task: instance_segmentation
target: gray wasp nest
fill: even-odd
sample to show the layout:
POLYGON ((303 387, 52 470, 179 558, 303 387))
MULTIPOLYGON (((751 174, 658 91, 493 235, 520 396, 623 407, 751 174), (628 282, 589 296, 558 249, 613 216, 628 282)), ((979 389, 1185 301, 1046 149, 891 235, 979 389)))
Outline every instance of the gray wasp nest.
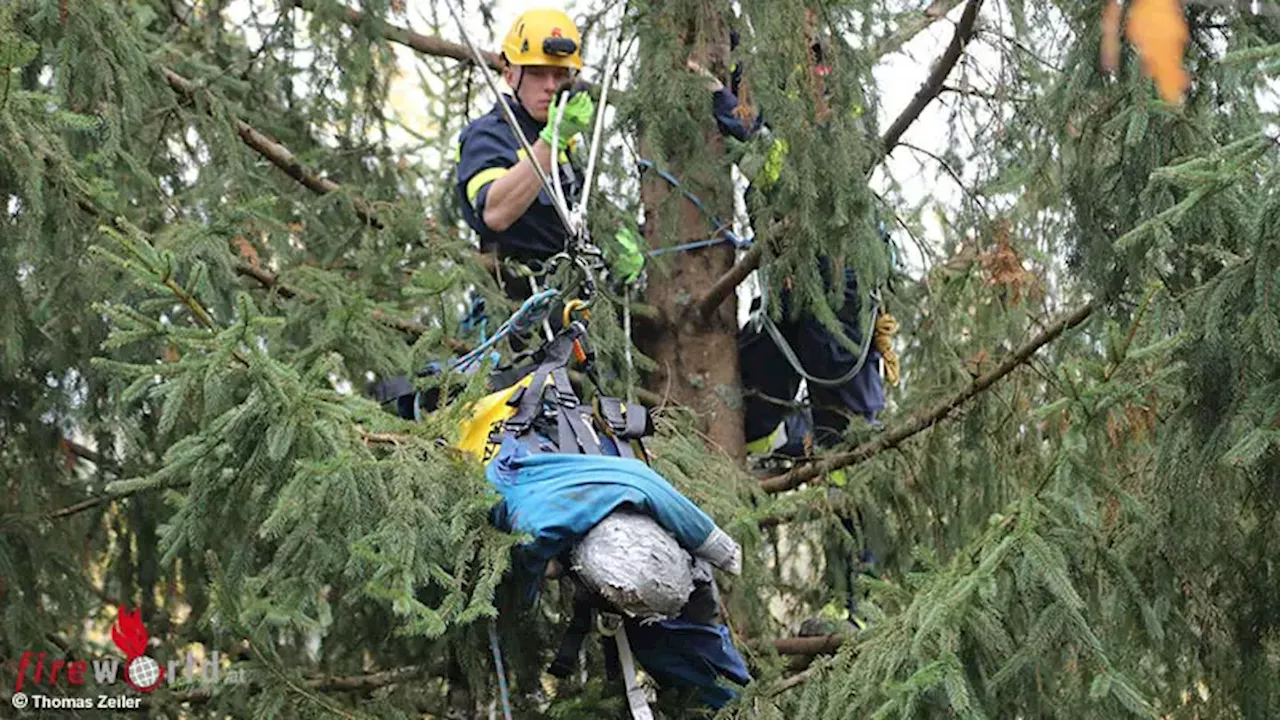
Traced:
MULTIPOLYGON (((701 580, 710 580, 710 566, 695 568, 694 557, 651 517, 633 512, 615 511, 594 527, 572 551, 573 570, 587 586, 629 616, 650 622, 678 616, 693 590, 695 575, 701 580)), ((698 565, 706 565, 705 561, 699 560, 698 565)))

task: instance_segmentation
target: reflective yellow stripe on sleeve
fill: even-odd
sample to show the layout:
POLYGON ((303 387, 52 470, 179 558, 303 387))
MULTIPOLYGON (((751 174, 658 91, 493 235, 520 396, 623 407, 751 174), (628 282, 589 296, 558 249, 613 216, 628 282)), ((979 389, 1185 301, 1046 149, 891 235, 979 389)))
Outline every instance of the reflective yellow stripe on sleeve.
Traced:
POLYGON ((495 167, 483 170, 474 175, 468 182, 466 189, 468 201, 473 206, 478 195, 485 185, 503 176, 510 171, 506 168, 495 167))
MULTIPOLYGON (((560 164, 566 164, 570 161, 567 154, 562 148, 558 154, 560 164)), ((516 151, 518 160, 524 160, 529 154, 522 148, 516 151)))

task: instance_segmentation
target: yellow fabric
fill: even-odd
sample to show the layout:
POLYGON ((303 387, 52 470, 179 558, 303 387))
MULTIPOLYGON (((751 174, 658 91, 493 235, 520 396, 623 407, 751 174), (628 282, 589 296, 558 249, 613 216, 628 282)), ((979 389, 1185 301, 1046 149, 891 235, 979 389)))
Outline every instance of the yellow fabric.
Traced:
POLYGON ((780 434, 784 429, 786 423, 780 423, 773 431, 767 435, 754 441, 746 443, 745 449, 750 454, 767 454, 773 449, 774 443, 780 434))
POLYGON ((892 345, 892 339, 898 330, 898 322, 890 313, 882 311, 876 321, 873 341, 876 348, 883 358, 885 379, 890 385, 896 386, 899 380, 900 372, 900 361, 892 345))
POLYGON ((502 52, 509 62, 519 66, 534 65, 568 67, 580 70, 583 66, 581 55, 582 42, 580 32, 569 16, 559 10, 543 8, 526 11, 512 24, 503 43, 502 52), (561 38, 572 40, 576 47, 572 54, 565 56, 547 55, 543 49, 543 41, 550 38, 561 38))
POLYGON ((509 172, 509 169, 505 168, 494 167, 483 170, 475 174, 468 182, 466 189, 468 201, 473 206, 478 195, 485 185, 503 176, 509 172))
POLYGON ((784 139, 779 138, 771 145, 761 173, 760 184, 763 190, 767 190, 775 184, 780 177, 785 159, 790 147, 784 139))
POLYGON ((485 462, 492 458, 499 446, 489 440, 492 433, 500 428, 503 423, 515 414, 518 409, 507 404, 518 388, 530 386, 533 378, 532 372, 513 385, 479 399, 469 408, 471 420, 462 423, 461 432, 456 447, 469 454, 485 462))
MULTIPOLYGON (((560 164, 566 164, 570 161, 565 150, 561 149, 558 154, 560 164)), ((516 151, 518 160, 522 160, 528 157, 528 153, 522 148, 516 151)))

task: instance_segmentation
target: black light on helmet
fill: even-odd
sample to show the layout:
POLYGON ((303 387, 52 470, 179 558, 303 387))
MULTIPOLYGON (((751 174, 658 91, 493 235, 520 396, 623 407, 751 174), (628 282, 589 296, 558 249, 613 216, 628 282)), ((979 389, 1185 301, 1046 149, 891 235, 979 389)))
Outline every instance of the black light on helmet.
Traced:
POLYGON ((577 44, 572 38, 558 37, 553 36, 543 40, 542 48, 544 53, 551 56, 564 57, 573 55, 577 49, 577 44))

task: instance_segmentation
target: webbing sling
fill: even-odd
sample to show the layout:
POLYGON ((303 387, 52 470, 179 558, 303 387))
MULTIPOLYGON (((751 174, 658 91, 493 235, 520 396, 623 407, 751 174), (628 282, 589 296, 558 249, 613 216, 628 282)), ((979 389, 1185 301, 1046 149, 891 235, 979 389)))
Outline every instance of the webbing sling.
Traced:
POLYGON ((616 635, 619 659, 621 665, 628 705, 634 720, 653 720, 653 714, 648 704, 645 691, 638 683, 634 657, 631 651, 624 624, 619 620, 616 635))

